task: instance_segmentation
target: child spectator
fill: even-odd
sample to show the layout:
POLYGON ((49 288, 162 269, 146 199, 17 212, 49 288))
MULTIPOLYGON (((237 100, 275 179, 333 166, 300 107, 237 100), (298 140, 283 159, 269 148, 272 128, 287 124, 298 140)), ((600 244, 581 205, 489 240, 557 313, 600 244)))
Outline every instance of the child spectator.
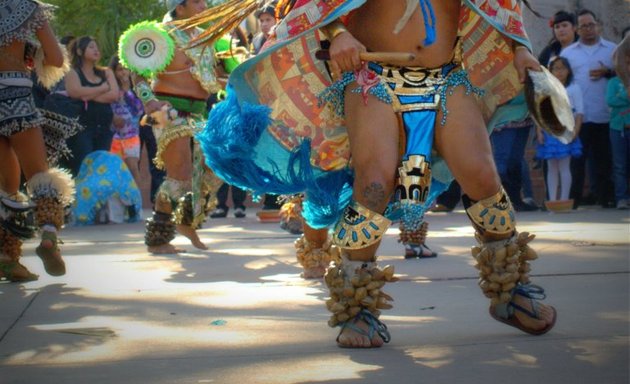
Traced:
POLYGON ((109 67, 113 72, 116 78, 119 88, 119 99, 111 104, 112 112, 113 110, 112 130, 114 134, 111 146, 111 152, 120 156, 124 161, 132 175, 135 182, 138 184, 139 178, 140 141, 139 132, 139 121, 143 113, 143 107, 142 103, 132 90, 130 71, 122 66, 117 55, 114 55, 110 61, 109 67))
POLYGON ((583 102, 581 90, 577 84, 573 80, 573 73, 570 65, 567 59, 558 56, 551 59, 549 66, 551 72, 566 88, 575 118, 575 129, 574 140, 568 144, 564 144, 552 136, 543 131, 540 127, 537 127, 537 137, 538 143, 536 157, 547 161, 547 171, 548 201, 558 201, 568 202, 572 179, 570 167, 571 157, 578 157, 582 155, 582 146, 579 137, 579 133, 583 117, 583 102), (558 196, 558 186, 560 180, 560 192, 558 196))

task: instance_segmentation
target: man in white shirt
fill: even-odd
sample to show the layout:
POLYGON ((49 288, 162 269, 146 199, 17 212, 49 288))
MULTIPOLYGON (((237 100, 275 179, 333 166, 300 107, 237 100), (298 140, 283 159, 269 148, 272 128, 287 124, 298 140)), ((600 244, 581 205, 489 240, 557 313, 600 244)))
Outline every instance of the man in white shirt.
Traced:
POLYGON ((591 176, 589 181, 595 188, 597 202, 604 207, 612 207, 614 200, 614 191, 612 182, 610 177, 612 165, 609 135, 609 126, 610 114, 605 99, 607 79, 613 76, 612 57, 616 44, 601 38, 601 23, 592 11, 584 9, 578 13, 577 29, 579 37, 578 41, 564 49, 560 55, 568 59, 573 71, 577 83, 582 90, 584 102, 584 121, 580 133, 584 156, 572 159, 572 171, 573 181, 571 191, 571 197, 575 200, 574 209, 581 203, 585 176, 585 167, 587 160, 592 168, 591 176))

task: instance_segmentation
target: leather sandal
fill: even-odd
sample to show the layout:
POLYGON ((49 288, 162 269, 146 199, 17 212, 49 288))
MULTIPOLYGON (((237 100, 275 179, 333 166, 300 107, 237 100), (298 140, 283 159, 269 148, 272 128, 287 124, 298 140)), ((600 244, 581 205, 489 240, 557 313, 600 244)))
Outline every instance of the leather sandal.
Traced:
POLYGON ((5 279, 12 282, 25 282, 38 280, 39 276, 30 272, 28 269, 17 261, 0 261, 0 280, 5 279))
POLYGON ((42 260, 47 273, 52 276, 63 276, 66 272, 65 263, 61 256, 61 251, 58 245, 61 241, 54 232, 43 231, 42 236, 42 242, 48 240, 53 244, 48 247, 43 246, 42 243, 36 248, 36 253, 42 260))

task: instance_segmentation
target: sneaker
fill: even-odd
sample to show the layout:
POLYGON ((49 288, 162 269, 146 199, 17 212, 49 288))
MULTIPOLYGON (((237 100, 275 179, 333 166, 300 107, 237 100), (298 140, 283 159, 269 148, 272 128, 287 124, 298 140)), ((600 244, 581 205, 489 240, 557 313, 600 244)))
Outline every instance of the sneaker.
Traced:
POLYGON ((225 218, 227 215, 227 209, 218 207, 218 208, 215 209, 210 215, 211 218, 225 218))
POLYGON ((523 203, 519 203, 519 204, 513 204, 515 211, 520 212, 525 212, 538 211, 539 209, 539 207, 535 205, 531 205, 523 203))
POLYGON ((617 209, 622 210, 629 209, 630 207, 628 200, 624 199, 621 199, 617 202, 616 207, 617 209))
POLYGON ((522 199, 523 203, 524 203, 531 206, 538 206, 534 199, 531 197, 526 197, 522 199))
POLYGON ((239 207, 234 210, 234 216, 237 218, 242 218, 246 217, 245 209, 241 207, 239 207))

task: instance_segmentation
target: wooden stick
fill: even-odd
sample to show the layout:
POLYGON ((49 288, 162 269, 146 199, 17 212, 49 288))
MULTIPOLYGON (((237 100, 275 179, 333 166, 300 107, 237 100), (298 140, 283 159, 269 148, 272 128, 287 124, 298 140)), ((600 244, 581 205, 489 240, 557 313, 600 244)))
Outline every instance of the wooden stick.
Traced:
MULTIPOLYGON (((359 56, 361 60, 367 61, 386 62, 409 62, 414 61, 416 57, 414 53, 400 52, 361 52, 359 56)), ((316 52, 316 57, 320 60, 330 60, 330 55, 328 50, 320 50, 316 52)))

